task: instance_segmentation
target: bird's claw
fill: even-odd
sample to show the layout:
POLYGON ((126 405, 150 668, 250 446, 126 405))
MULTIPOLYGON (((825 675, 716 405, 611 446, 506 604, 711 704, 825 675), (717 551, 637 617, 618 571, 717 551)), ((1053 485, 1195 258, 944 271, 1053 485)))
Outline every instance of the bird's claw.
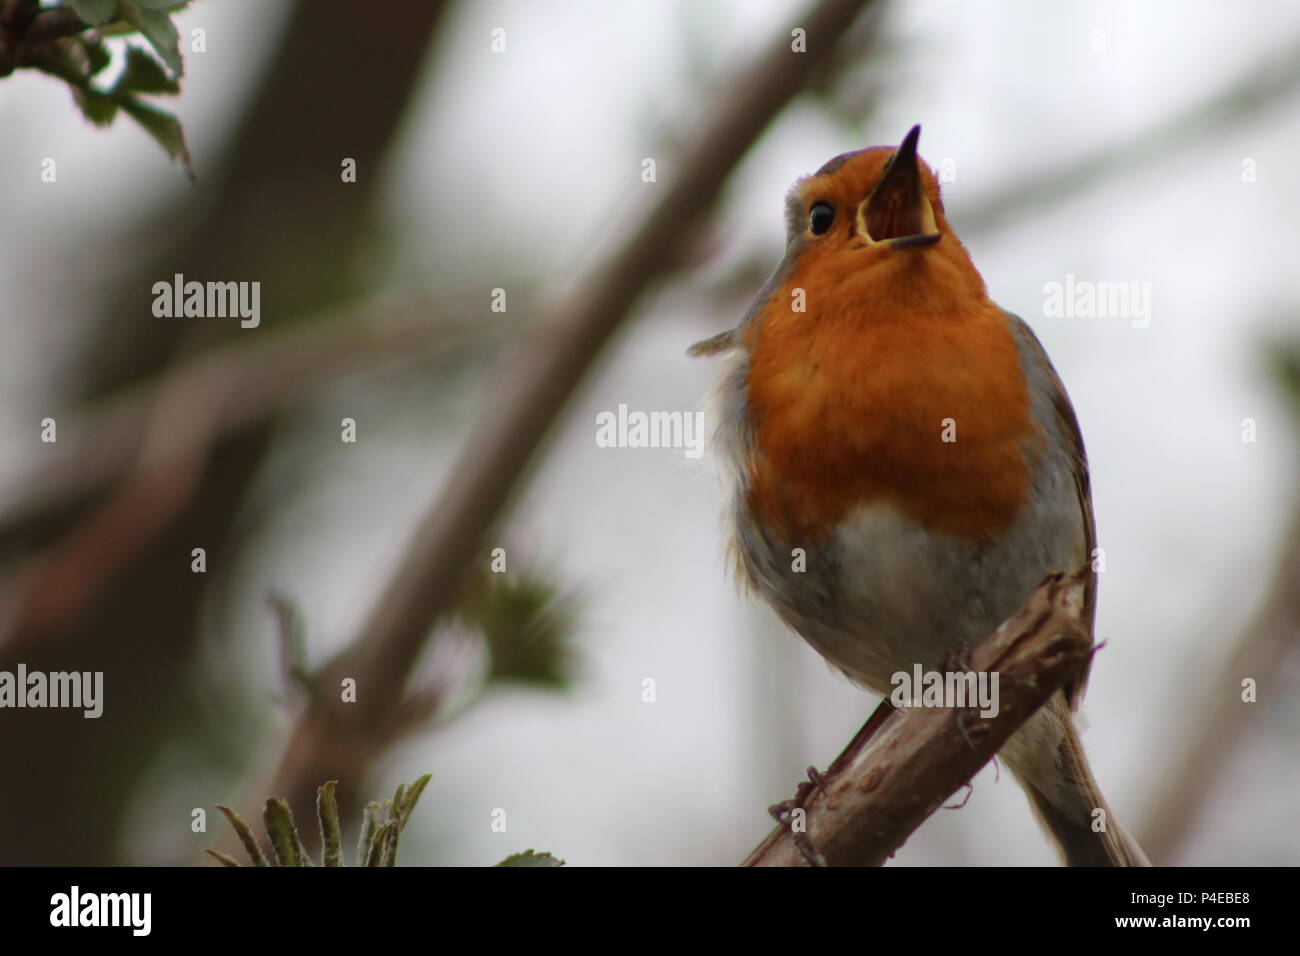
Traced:
POLYGON ((793 798, 782 801, 769 807, 768 811, 778 824, 787 827, 796 846, 810 867, 824 867, 828 865, 824 857, 812 844, 805 830, 794 826, 794 816, 796 811, 807 813, 807 802, 815 792, 825 792, 829 778, 814 766, 809 766, 807 770, 808 780, 799 783, 793 798))

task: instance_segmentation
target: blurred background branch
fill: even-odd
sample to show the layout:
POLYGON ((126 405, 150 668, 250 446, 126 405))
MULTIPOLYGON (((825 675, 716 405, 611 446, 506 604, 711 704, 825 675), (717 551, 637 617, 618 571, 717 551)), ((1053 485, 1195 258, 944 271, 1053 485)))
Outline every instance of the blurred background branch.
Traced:
MULTIPOLYGON (((220 160, 210 164, 196 195, 183 197, 153 224, 157 255, 119 270, 116 294, 85 331, 72 402, 83 405, 156 375, 185 355, 219 345, 241 333, 237 323, 159 323, 150 310, 150 289, 159 276, 266 278, 260 308, 287 324, 356 293, 350 265, 362 243, 383 164, 405 115, 445 4, 428 0, 392 0, 383 17, 358 16, 356 5, 345 0, 297 0, 288 15, 288 28, 220 160), (340 162, 350 156, 362 171, 356 183, 340 182, 340 162)), ((11 629, 0 655, 0 670, 22 662, 49 670, 111 671, 115 703, 97 723, 94 746, 87 746, 81 719, 64 713, 10 712, 0 724, 0 751, 13 766, 45 766, 41 800, 34 805, 19 788, 0 788, 0 853, 7 864, 109 864, 122 861, 118 838, 136 786, 176 727, 197 722, 207 690, 186 680, 197 650, 206 575, 192 573, 188 555, 195 546, 205 547, 209 566, 218 567, 232 555, 234 518, 269 446, 271 427, 266 424, 242 430, 219 445, 201 470, 186 462, 154 475, 123 498, 116 488, 71 500, 31 521, 0 529, 0 559, 18 560, 36 553, 83 555, 80 543, 141 519, 153 525, 132 554, 103 555, 114 567, 86 566, 93 576, 112 571, 113 588, 99 591, 70 619, 49 606, 27 624, 53 623, 34 646, 29 633, 11 629), (95 800, 88 807, 82 781, 94 780, 95 800), (118 496, 111 514, 103 513, 104 495, 118 496), (50 754, 77 755, 64 761, 48 761, 50 754)), ((340 801, 352 799, 351 780, 340 782, 340 801)))
POLYGON ((601 263, 524 335, 495 375, 497 383, 451 473, 450 480, 416 527, 409 545, 358 637, 323 673, 321 686, 337 689, 346 678, 357 681, 357 703, 344 703, 335 693, 316 696, 296 726, 268 792, 286 794, 295 812, 310 805, 314 780, 334 778, 363 781, 376 757, 393 741, 393 719, 415 662, 436 620, 452 608, 469 571, 488 562, 485 543, 550 428, 609 339, 643 293, 680 263, 679 242, 710 211, 730 171, 767 125, 804 86, 810 73, 831 62, 831 54, 869 0, 821 0, 790 24, 807 30, 807 53, 792 52, 790 33, 779 33, 769 47, 722 87, 721 99, 702 117, 679 158, 662 167, 676 171, 601 263))
POLYGON ((192 500, 203 472, 222 443, 255 426, 264 426, 289 404, 354 373, 370 372, 470 346, 492 345, 504 337, 509 323, 492 325, 436 317, 445 304, 421 297, 348 308, 253 339, 236 340, 182 359, 148 379, 90 407, 83 417, 62 421, 52 455, 9 483, 18 502, 6 516, 11 532, 15 523, 34 523, 72 501, 89 499, 113 489, 79 526, 7 586, 7 611, 0 626, 0 653, 19 654, 40 635, 82 611, 192 500))

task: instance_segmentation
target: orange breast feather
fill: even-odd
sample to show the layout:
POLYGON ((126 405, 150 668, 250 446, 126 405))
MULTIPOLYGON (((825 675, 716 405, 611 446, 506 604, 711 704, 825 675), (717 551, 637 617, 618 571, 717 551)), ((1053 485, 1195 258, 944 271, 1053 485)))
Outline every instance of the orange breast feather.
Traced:
MULTIPOLYGON (((781 539, 820 539, 857 506, 889 504, 930 530, 974 539, 1004 531, 1027 500, 1030 474, 1024 446, 1036 437, 1016 346, 1001 311, 973 287, 961 288, 962 276, 900 274, 916 262, 900 258, 898 267, 867 277, 848 271, 828 274, 832 264, 822 260, 814 273, 798 268, 745 336, 752 357, 748 383, 749 412, 757 443, 750 473, 749 506, 781 539), (807 312, 790 311, 793 288, 807 288, 807 312), (956 441, 944 442, 946 419, 956 441)), ((931 260, 927 270, 944 269, 944 262, 931 260)))

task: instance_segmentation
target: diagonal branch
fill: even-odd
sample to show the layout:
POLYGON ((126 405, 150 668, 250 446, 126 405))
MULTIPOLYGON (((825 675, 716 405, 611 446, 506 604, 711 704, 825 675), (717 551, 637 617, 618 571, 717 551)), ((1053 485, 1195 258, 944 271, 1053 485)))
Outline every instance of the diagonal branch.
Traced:
POLYGON ((451 604, 467 563, 502 512, 549 429, 600 352, 642 293, 672 270, 682 236, 710 210, 731 170, 779 110, 805 86, 810 70, 829 56, 838 37, 847 30, 866 0, 823 0, 797 23, 808 31, 808 53, 792 53, 789 34, 782 31, 775 44, 726 87, 728 94, 712 116, 706 116, 683 156, 672 165, 680 171, 605 263, 529 332, 501 369, 498 383, 440 498, 418 526, 398 570, 370 617, 362 642, 349 652, 349 665, 359 665, 360 677, 375 687, 400 687, 435 618, 451 604))
MULTIPOLYGON (((806 31, 807 52, 793 52, 789 31, 777 33, 771 46, 724 85, 719 103, 701 117, 693 138, 678 158, 658 164, 670 181, 652 188, 655 198, 641 215, 614 217, 630 224, 623 238, 611 240, 612 253, 528 332, 499 370, 497 382, 441 495, 415 528, 411 541, 356 641, 322 675, 321 687, 336 689, 344 678, 356 679, 357 701, 349 706, 327 692, 313 701, 295 729, 269 792, 288 794, 295 813, 308 812, 316 780, 360 776, 389 732, 404 687, 434 621, 453 605, 468 571, 482 558, 487 535, 498 522, 551 427, 610 338, 647 288, 679 267, 681 239, 711 210, 730 172, 779 111, 806 86, 813 71, 825 67, 868 0, 820 0, 790 25, 806 31)), ((637 174, 637 164, 629 157, 629 176, 637 174)))
POLYGON ((806 866, 808 846, 829 865, 864 866, 883 865, 919 825, 974 776, 1012 734, 1088 661, 1093 648, 1082 614, 1088 571, 1050 575, 1032 595, 1022 610, 969 652, 966 663, 970 670, 999 674, 997 716, 982 718, 974 709, 922 708, 889 719, 870 737, 861 731, 804 802, 806 833, 797 839, 787 822, 775 828, 742 865, 751 866, 806 866))
POLYGON ((509 326, 485 327, 481 321, 436 318, 433 300, 413 296, 347 308, 266 335, 225 344, 188 359, 67 419, 59 415, 59 442, 33 464, 23 461, 14 477, 0 476, 0 497, 15 500, 3 521, 11 531, 68 503, 90 499, 111 487, 112 493, 92 507, 81 523, 26 568, 8 585, 4 600, 9 609, 0 625, 0 649, 14 656, 87 606, 132 560, 165 533, 178 513, 191 505, 203 471, 228 435, 265 422, 291 402, 346 375, 437 354, 472 344, 496 344, 509 326))

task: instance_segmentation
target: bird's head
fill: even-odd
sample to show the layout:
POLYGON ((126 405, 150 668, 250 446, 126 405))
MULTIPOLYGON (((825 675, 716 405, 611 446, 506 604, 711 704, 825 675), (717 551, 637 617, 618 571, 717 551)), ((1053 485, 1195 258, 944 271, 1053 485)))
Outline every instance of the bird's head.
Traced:
MULTIPOLYGON (((870 147, 837 156, 793 186, 786 198, 787 252, 777 276, 777 288, 802 288, 823 297, 822 304, 876 304, 885 299, 900 307, 910 305, 929 311, 948 309, 951 297, 985 297, 983 282, 945 216, 937 177, 916 152, 921 127, 913 126, 898 147, 870 147)), ((810 311, 819 304, 809 301, 810 311)))
POLYGON ((899 146, 869 147, 836 156, 811 175, 797 181, 786 196, 787 247, 785 257, 738 327, 692 346, 690 355, 706 355, 749 344, 760 325, 791 322, 806 331, 838 315, 856 321, 923 315, 955 315, 974 304, 986 305, 985 284, 945 217, 938 181, 932 170, 917 154, 920 126, 911 128, 899 146))
POLYGON ((839 155, 822 166, 816 173, 797 182, 787 197, 787 222, 792 239, 802 238, 809 249, 819 245, 828 252, 861 251, 872 257, 893 250, 919 249, 935 245, 951 230, 944 216, 937 179, 928 165, 917 154, 920 125, 913 127, 898 147, 871 147, 839 155))

